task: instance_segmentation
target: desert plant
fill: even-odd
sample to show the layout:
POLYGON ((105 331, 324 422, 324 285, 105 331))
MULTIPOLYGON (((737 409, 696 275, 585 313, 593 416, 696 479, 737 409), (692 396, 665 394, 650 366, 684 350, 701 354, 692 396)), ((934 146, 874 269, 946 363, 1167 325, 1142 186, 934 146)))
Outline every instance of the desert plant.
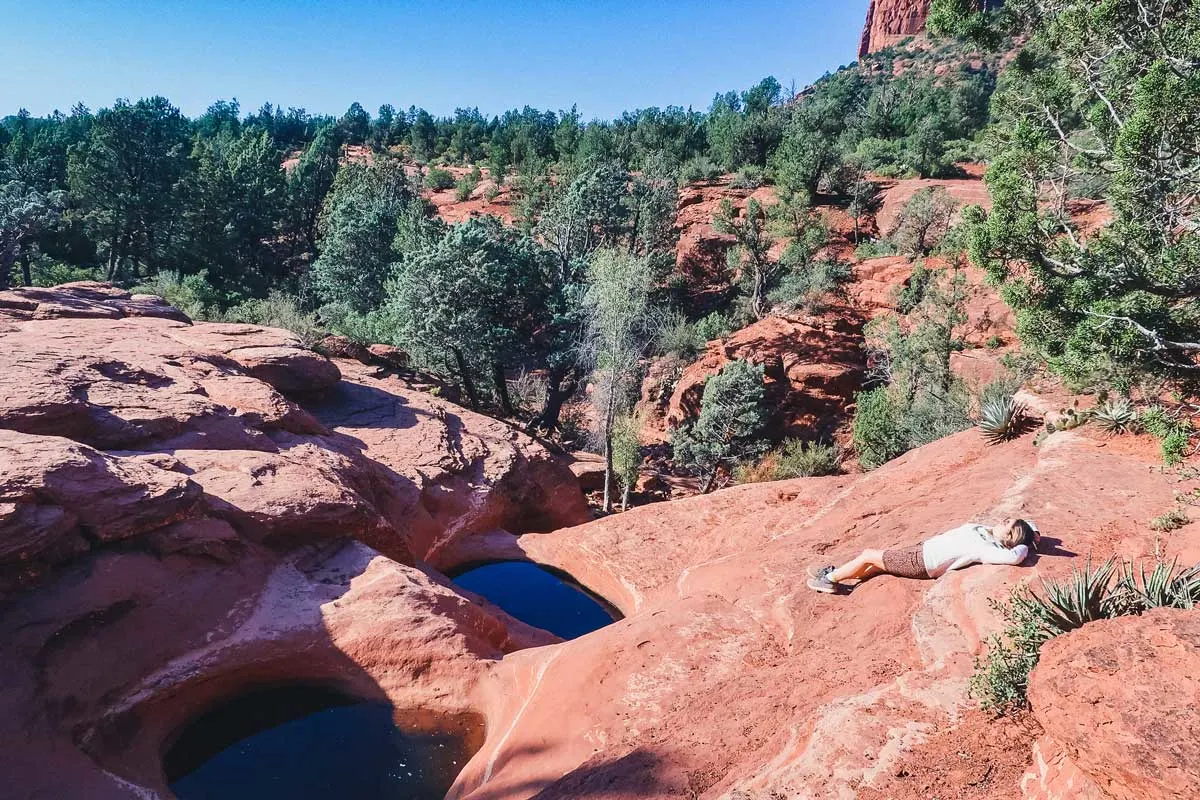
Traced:
POLYGON ((1042 581, 1044 596, 1037 597, 1046 626, 1057 635, 1076 629, 1089 622, 1114 616, 1114 589, 1112 580, 1118 566, 1114 557, 1093 568, 1089 559, 1084 567, 1073 569, 1070 577, 1062 581, 1042 581))
POLYGON ((1176 530, 1189 523, 1190 519, 1183 509, 1176 507, 1155 518, 1150 521, 1149 525, 1151 529, 1160 532, 1168 532, 1176 530))
POLYGON ((737 171, 730 182, 730 187, 738 189, 755 189, 762 185, 765 181, 764 169, 755 165, 746 165, 737 171))
POLYGON ((1026 413, 1023 404, 1010 395, 1006 397, 994 397, 986 399, 981 405, 978 426, 985 440, 990 444, 998 444, 1014 438, 1022 432, 1026 423, 1026 413))
POLYGON ((1008 713, 1025 706, 1029 674, 1037 663, 1042 645, 1051 638, 1079 627, 1087 622, 1128 613, 1128 605, 1121 601, 1127 594, 1120 584, 1112 580, 1117 568, 1115 559, 1093 568, 1090 562, 1062 582, 1042 582, 1043 595, 1039 596, 1023 586, 1014 589, 1006 601, 991 603, 1006 623, 1003 631, 989 638, 985 655, 975 659, 974 673, 970 681, 970 692, 979 702, 982 709, 997 714, 1008 713))
POLYGON ((1161 406, 1156 405, 1144 410, 1139 419, 1140 424, 1147 432, 1159 439, 1162 458, 1165 465, 1174 466, 1180 463, 1186 454, 1189 444, 1189 435, 1190 427, 1161 406))
POLYGON ((1177 559, 1169 562, 1158 560, 1148 574, 1144 564, 1138 565, 1136 573, 1133 562, 1122 565, 1119 583, 1120 588, 1127 593, 1127 605, 1133 614, 1156 608, 1193 608, 1200 598, 1200 564, 1178 570, 1177 559))
POLYGON ((836 474, 840 468, 841 455, 837 446, 815 442, 807 442, 796 439, 786 439, 778 451, 778 464, 776 470, 776 479, 822 476, 836 474))
POLYGON ((223 321, 246 323, 286 329, 297 335, 306 347, 311 347, 328 332, 319 322, 315 314, 302 308, 297 298, 280 291, 273 291, 264 299, 251 299, 231 307, 220 316, 223 321))
POLYGON ((682 163, 679 173, 680 180, 685 183, 704 181, 710 181, 718 177, 722 172, 721 167, 705 156, 696 156, 682 163))
POLYGON ((434 190, 440 190, 449 189, 455 187, 456 182, 452 173, 448 170, 438 167, 431 167, 426 174, 424 178, 424 185, 428 188, 434 190))
POLYGON ((733 321, 728 315, 717 312, 712 312, 698 321, 695 325, 695 332, 699 340, 706 342, 726 338, 734 329, 733 321))
POLYGON ((484 199, 489 203, 494 203, 500 193, 500 188, 498 184, 494 182, 488 184, 487 188, 484 190, 483 195, 484 199))
POLYGON ((547 393, 547 382, 544 374, 532 373, 522 369, 515 378, 508 381, 508 392, 515 409, 520 412, 534 413, 544 405, 547 393))
POLYGON ((1119 397, 1105 401, 1092 411, 1091 419, 1103 430, 1113 434, 1123 434, 1131 431, 1136 425, 1138 421, 1138 416, 1128 398, 1119 397))

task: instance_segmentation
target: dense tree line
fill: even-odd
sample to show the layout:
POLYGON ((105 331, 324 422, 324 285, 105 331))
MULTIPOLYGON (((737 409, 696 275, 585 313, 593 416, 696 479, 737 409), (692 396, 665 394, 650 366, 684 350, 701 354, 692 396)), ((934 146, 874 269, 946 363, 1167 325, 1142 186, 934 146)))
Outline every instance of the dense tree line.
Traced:
MULTIPOLYGON (((837 71, 801 95, 787 92, 771 77, 746 90, 717 93, 706 112, 674 107, 640 109, 613 120, 585 122, 575 109, 557 112, 524 108, 488 118, 472 107, 439 118, 420 108, 383 105, 373 115, 356 102, 340 117, 312 115, 301 109, 267 105, 245 115, 236 101, 218 101, 196 119, 188 119, 164 97, 119 101, 95 113, 84 106, 38 119, 23 111, 0 120, 0 178, 7 204, 23 206, 26 219, 19 237, 9 227, 6 265, 0 283, 22 280, 17 264, 61 278, 88 272, 112 280, 136 282, 165 268, 185 274, 205 273, 214 286, 232 296, 263 296, 274 287, 298 292, 319 249, 320 216, 348 147, 395 156, 410 164, 482 165, 497 184, 510 179, 517 189, 522 221, 527 232, 537 226, 550 199, 550 183, 569 182, 603 163, 672 182, 743 169, 764 171, 792 206, 804 206, 816 191, 848 192, 854 183, 854 169, 934 174, 945 171, 985 122, 994 75, 990 66, 958 66, 935 77, 931 62, 894 78, 889 52, 866 64, 837 71), (35 232, 27 220, 41 218, 35 232)), ((643 186, 645 203, 663 202, 663 192, 643 186)), ((642 246, 653 248, 659 232, 644 230, 642 246)))
MULTIPOLYGON (((23 111, 0 121, 0 285, 96 278, 163 293, 194 316, 284 325, 313 340, 323 330, 402 347, 418 366, 456 383, 466 404, 522 419, 531 431, 558 430, 563 405, 585 382, 591 386, 612 489, 620 487, 626 500, 636 478, 638 421, 631 415, 648 353, 700 347, 709 337, 779 309, 813 308, 845 275, 844 266, 815 260, 826 233, 812 206, 817 193, 833 197, 860 216, 874 194, 867 171, 929 175, 949 172, 987 120, 987 99, 995 80, 988 61, 937 69, 942 54, 909 54, 909 68, 893 69, 894 53, 882 53, 868 63, 840 70, 798 95, 769 77, 746 90, 717 93, 707 111, 670 107, 637 110, 613 120, 585 122, 576 109, 556 112, 525 108, 489 118, 468 107, 441 118, 419 108, 383 105, 373 115, 356 102, 339 118, 269 105, 245 115, 236 101, 220 101, 192 120, 160 96, 36 119, 23 111), (691 308, 671 287, 678 185, 735 171, 739 187, 774 182, 782 202, 765 208, 754 202, 744 215, 724 207, 714 223, 737 240, 729 259, 730 292, 715 307, 691 308), (465 200, 485 178, 492 190, 508 185, 517 225, 486 217, 451 226, 437 220, 421 190, 453 188, 465 200), (512 374, 542 375, 545 385, 535 405, 510 395, 512 374), (779 236, 791 241, 782 258, 770 256, 779 236), (471 168, 457 180, 447 167, 471 168)), ((719 472, 758 452, 762 374, 739 366, 705 392, 706 416, 679 439, 682 456, 712 486, 719 472), (729 434, 724 418, 734 406, 744 432, 729 434)))

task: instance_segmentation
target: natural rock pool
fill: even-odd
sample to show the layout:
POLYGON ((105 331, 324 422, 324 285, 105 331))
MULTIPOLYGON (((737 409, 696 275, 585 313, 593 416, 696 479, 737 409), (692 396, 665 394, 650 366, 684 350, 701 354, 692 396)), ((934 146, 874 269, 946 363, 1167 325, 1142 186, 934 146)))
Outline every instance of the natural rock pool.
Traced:
POLYGON ((514 617, 528 624, 551 632, 564 639, 573 639, 612 623, 620 615, 576 584, 535 563, 520 561, 505 561, 486 564, 468 569, 452 577, 453 584, 484 597, 514 617))
POLYGON ((402 731, 394 724, 392 707, 385 703, 359 701, 327 689, 294 686, 261 690, 242 696, 189 724, 163 758, 169 786, 180 800, 260 800, 269 796, 297 800, 328 798, 441 800, 472 753, 465 737, 452 733, 418 733, 402 731))

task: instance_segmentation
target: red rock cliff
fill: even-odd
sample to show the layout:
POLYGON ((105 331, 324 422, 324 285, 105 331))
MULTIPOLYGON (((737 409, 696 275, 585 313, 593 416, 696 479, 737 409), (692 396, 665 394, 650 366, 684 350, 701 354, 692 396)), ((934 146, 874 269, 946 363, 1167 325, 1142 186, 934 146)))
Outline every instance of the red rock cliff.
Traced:
POLYGON ((902 38, 923 32, 929 10, 930 0, 871 0, 869 6, 859 49, 860 58, 896 43, 902 38))

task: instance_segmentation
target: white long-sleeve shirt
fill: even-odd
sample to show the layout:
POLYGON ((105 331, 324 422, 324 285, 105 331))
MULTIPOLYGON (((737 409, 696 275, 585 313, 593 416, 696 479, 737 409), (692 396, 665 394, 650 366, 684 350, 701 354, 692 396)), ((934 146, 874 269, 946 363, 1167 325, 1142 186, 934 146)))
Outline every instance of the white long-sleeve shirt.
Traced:
POLYGON ((972 523, 968 523, 928 539, 922 545, 922 555, 925 567, 930 577, 937 578, 949 571, 977 563, 989 564, 1018 565, 1028 557, 1028 548, 1023 543, 1006 549, 991 538, 986 527, 972 523))

